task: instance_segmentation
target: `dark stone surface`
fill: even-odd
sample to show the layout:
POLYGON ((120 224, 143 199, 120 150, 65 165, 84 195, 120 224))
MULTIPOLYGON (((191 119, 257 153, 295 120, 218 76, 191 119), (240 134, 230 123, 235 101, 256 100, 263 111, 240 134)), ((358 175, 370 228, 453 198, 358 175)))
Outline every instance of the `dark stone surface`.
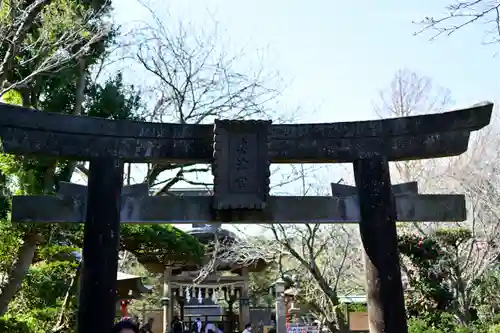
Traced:
MULTIPOLYGON (((68 197, 73 197, 77 196, 87 198, 88 186, 69 182, 59 182, 59 187, 57 192, 57 196, 61 198, 68 197)), ((149 189, 148 184, 144 183, 123 186, 121 193, 121 197, 131 196, 138 197, 145 196, 149 196, 149 189)))
MULTIPOLYGON (((28 220, 38 223, 70 222, 83 223, 85 219, 87 207, 87 195, 88 187, 84 185, 76 184, 68 182, 60 182, 57 196, 17 196, 13 198, 12 213, 11 221, 22 221, 29 224, 28 220)), ((124 186, 121 193, 122 198, 133 197, 148 197, 148 184, 134 184, 136 185, 124 186)), ((123 207, 127 200, 123 200, 121 212, 123 207)))
MULTIPOLYGON (((277 221, 295 223, 313 222, 332 223, 358 223, 360 219, 359 205, 357 196, 338 198, 328 196, 306 197, 270 196, 267 201, 268 205, 263 214, 258 214, 253 221, 266 222, 272 223, 277 221)), ((148 197, 126 197, 122 196, 121 223, 177 223, 196 224, 204 226, 213 223, 212 198, 203 196, 191 197, 160 196, 148 197)), ((81 201, 70 198, 59 198, 47 196, 15 196, 13 200, 12 221, 20 223, 56 223, 61 222, 82 223, 85 215, 81 201)), ((399 222, 416 221, 464 221, 466 217, 465 200, 463 195, 397 195, 396 200, 399 222)))
MULTIPOLYGON (((113 121, 96 118, 64 115, 31 110, 0 103, 0 134, 5 152, 19 154, 39 154, 84 160, 99 156, 113 156, 129 161, 141 162, 152 161, 163 161, 212 163, 213 159, 213 129, 211 125, 189 125, 131 122, 125 120, 113 121)), ((320 124, 272 125, 269 137, 269 160, 273 163, 330 163, 349 162, 378 153, 385 156, 390 160, 400 160, 437 157, 457 155, 466 151, 470 132, 486 126, 490 120, 493 104, 485 104, 466 109, 439 114, 369 121, 320 124)))
MULTIPOLYGON (((200 196, 209 197, 213 196, 213 191, 208 189, 188 188, 190 189, 173 189, 169 190, 168 194, 177 196, 181 197, 194 196, 200 196)), ((207 229, 216 230, 222 227, 222 223, 219 221, 215 221, 208 223, 204 224, 194 223, 192 225, 192 230, 196 229, 198 230, 207 229)), ((213 211, 213 218, 215 218, 216 213, 213 211)))
POLYGON ((77 318, 77 333, 83 333, 93 332, 98 333, 110 333, 115 317, 119 239, 120 221, 120 206, 123 177, 123 163, 110 158, 102 158, 90 161, 90 174, 88 182, 88 199, 84 235, 83 258, 83 264, 80 282, 79 304, 77 318))
MULTIPOLYGON (((205 223, 195 223, 191 225, 191 229, 186 232, 197 238, 201 243, 206 244, 210 243, 214 240, 216 236, 220 239, 227 239, 232 240, 236 239, 236 235, 230 231, 223 228, 221 221, 208 221, 205 223)), ((213 191, 205 189, 171 189, 168 193, 180 197, 210 197, 213 195, 213 191)), ((205 206, 208 201, 204 201, 205 206)))
POLYGON ((263 210, 266 206, 266 202, 269 195, 270 173, 270 163, 268 159, 268 138, 271 125, 270 121, 225 121, 216 120, 214 126, 214 160, 212 166, 212 172, 214 176, 214 184, 213 207, 217 210, 263 210))
MULTIPOLYGON (((332 197, 342 197, 357 196, 357 187, 348 185, 333 183, 331 183, 332 197)), ((418 182, 409 182, 405 183, 397 184, 392 186, 392 190, 394 194, 418 194, 418 182)))
POLYGON ((118 158, 128 162, 174 161, 181 163, 189 162, 210 163, 213 158, 213 143, 211 134, 202 139, 178 139, 168 138, 158 139, 127 137, 129 138, 108 136, 104 132, 100 135, 87 135, 67 133, 49 132, 0 127, 0 134, 4 152, 14 154, 62 157, 77 160, 89 160, 96 157, 105 156, 118 158))
POLYGON ((354 163, 354 171, 360 206, 361 220, 359 224, 361 238, 365 251, 365 269, 367 284, 367 292, 368 314, 371 333, 401 333, 408 332, 397 242, 396 219, 396 207, 391 185, 388 160, 383 157, 374 156, 368 159, 362 159, 354 163))
MULTIPOLYGON (((478 130, 489 124, 493 104, 489 102, 476 104, 472 107, 455 111, 435 114, 367 121, 342 122, 325 124, 298 124, 272 125, 271 140, 315 138, 319 139, 332 138, 342 138, 417 135, 453 131, 471 131, 478 130)), ((64 115, 57 113, 51 113, 0 103, 0 127, 22 128, 50 132, 119 137, 129 138, 133 137, 149 139, 168 138, 184 140, 189 139, 198 139, 212 136, 212 125, 177 124, 137 122, 126 120, 109 120, 95 117, 64 115)))

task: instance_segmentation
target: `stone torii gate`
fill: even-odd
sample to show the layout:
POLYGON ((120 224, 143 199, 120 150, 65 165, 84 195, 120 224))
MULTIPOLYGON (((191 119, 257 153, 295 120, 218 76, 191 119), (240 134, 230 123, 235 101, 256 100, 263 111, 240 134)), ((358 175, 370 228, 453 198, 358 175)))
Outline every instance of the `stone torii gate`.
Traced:
MULTIPOLYGON (((214 214, 212 210, 213 196, 192 197, 188 196, 150 196, 137 194, 131 195, 122 195, 121 199, 120 216, 121 223, 145 223, 208 224, 214 220, 214 214)), ((270 196, 267 201, 266 213, 260 221, 272 223, 276 221, 283 223, 303 223, 308 220, 317 223, 359 223, 360 218, 359 202, 356 195, 344 196, 270 196)), ((87 211, 85 211, 82 200, 75 200, 75 195, 49 196, 14 196, 13 201, 12 220, 21 223, 85 223, 87 211)), ((433 195, 400 195, 395 198, 398 221, 405 222, 430 221, 463 221, 465 214, 465 203, 463 195, 433 195)))
MULTIPOLYGON (((396 204, 397 222, 461 222, 466 220, 466 209, 464 195, 428 195, 419 194, 417 181, 393 185, 392 190, 396 204)), ((359 215, 359 200, 356 187, 342 184, 331 183, 332 197, 347 204, 346 210, 352 212, 357 211, 359 215)))
MULTIPOLYGON (((179 196, 175 190, 172 197, 149 197, 147 184, 123 186, 122 194, 121 223, 187 223, 187 221, 202 223, 211 223, 211 191, 196 191, 196 196, 187 195, 179 196)), ((332 197, 325 196, 297 197, 270 197, 268 210, 275 221, 298 223, 306 221, 317 221, 329 223, 359 223, 360 215, 356 187, 331 183, 332 197)), ((57 196, 16 196, 13 200, 12 220, 23 223, 55 223, 60 222, 81 223, 85 221, 85 207, 87 192, 87 186, 61 182, 57 196)), ((411 182, 392 186, 398 214, 398 221, 408 222, 412 221, 443 222, 464 221, 466 217, 465 202, 463 195, 419 195, 417 183, 411 182)), ((370 308, 376 308, 379 301, 375 285, 371 282, 368 286, 368 303, 370 308)), ((283 326, 281 332, 286 326, 286 318, 278 316, 276 322, 278 327, 283 326)), ((368 282, 377 281, 371 277, 374 273, 368 265, 366 273, 368 282)), ((163 326, 168 327, 168 319, 163 326)), ((277 308, 277 314, 281 313, 277 308)))
MULTIPOLYGON (((403 197, 406 198, 405 203, 410 203, 409 207, 404 205, 402 210, 414 212, 411 221, 418 222, 458 222, 465 221, 467 216, 464 197, 455 196, 453 201, 449 200, 446 204, 444 201, 440 202, 441 196, 436 197, 432 196, 420 195, 418 192, 418 182, 409 182, 391 186, 396 203, 400 202, 403 197), (429 197, 429 201, 423 201, 416 198, 429 197), (419 205, 414 205, 415 202, 423 203, 419 205), (428 218, 422 219, 424 214, 428 218), (419 212, 425 212, 423 215, 419 212)), ((379 308, 380 304, 384 304, 387 300, 385 295, 379 292, 379 281, 378 277, 381 272, 373 264, 370 259, 370 253, 364 252, 365 269, 365 273, 367 285, 367 302, 369 313, 369 324, 371 332, 386 332, 385 327, 380 324, 380 315, 373 310, 379 308)), ((355 199, 357 206, 359 203, 357 196, 358 191, 355 186, 332 183, 331 188, 333 197, 342 198, 350 197, 355 199)), ((409 222, 406 217, 399 214, 402 208, 398 208, 396 220, 409 222)), ((363 243, 366 244, 366 234, 363 243)))
MULTIPOLYGON (((113 322, 114 314, 120 215, 129 216, 131 222, 147 215, 139 205, 128 205, 135 197, 128 197, 121 203, 124 162, 136 162, 211 163, 214 177, 214 194, 207 205, 194 204, 207 210, 203 217, 228 223, 235 221, 279 221, 280 214, 275 206, 278 199, 269 196, 269 163, 353 163, 359 202, 360 231, 375 289, 369 292, 375 293, 369 311, 373 332, 403 333, 407 330, 396 237, 396 206, 400 209, 399 197, 394 201, 390 179, 388 161, 455 156, 466 151, 471 131, 478 130, 489 124, 493 105, 486 103, 469 108, 447 113, 381 120, 324 124, 271 125, 270 121, 240 121, 216 120, 214 125, 167 124, 136 122, 124 120, 114 121, 95 118, 48 113, 0 103, 0 134, 5 154, 34 155, 65 159, 88 160, 90 165, 86 211, 73 219, 79 222, 85 220, 84 246, 83 253, 85 263, 82 276, 78 316, 78 332, 108 332, 113 322)), ((331 204, 335 198, 322 201, 327 211, 319 221, 333 222, 331 213, 340 214, 331 204)), ((170 219, 185 221, 190 217, 182 214, 170 219)), ((166 200, 161 198, 143 198, 143 204, 157 200, 166 200)), ((39 221, 58 222, 49 215, 39 221)), ((353 215, 344 215, 343 221, 354 221, 353 215)), ((33 222, 37 216, 25 216, 25 221, 33 222)), ((14 206, 13 219, 20 216, 14 206)), ((24 199, 15 198, 16 207, 24 199)), ((164 206, 164 210, 175 210, 175 207, 164 206)), ((405 215, 399 210, 400 219, 405 215)), ((147 222, 155 222, 151 216, 147 222)))

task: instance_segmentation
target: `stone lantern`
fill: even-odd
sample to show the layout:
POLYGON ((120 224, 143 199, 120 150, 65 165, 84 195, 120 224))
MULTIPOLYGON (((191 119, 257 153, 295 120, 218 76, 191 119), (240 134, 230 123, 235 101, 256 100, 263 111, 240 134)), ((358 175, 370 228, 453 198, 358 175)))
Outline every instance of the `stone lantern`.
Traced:
POLYGON ((286 317, 286 313, 285 294, 284 296, 285 288, 285 281, 280 277, 273 285, 276 298, 275 310, 276 314, 276 333, 287 333, 286 317))

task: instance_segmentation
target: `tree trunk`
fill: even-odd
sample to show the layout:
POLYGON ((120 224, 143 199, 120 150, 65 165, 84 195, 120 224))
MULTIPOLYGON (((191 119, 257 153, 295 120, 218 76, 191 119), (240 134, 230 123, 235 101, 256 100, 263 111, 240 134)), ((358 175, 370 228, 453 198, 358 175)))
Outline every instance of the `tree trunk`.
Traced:
POLYGON ((14 264, 6 282, 1 288, 0 299, 0 316, 3 316, 7 311, 10 302, 20 287, 23 280, 33 260, 34 256, 40 237, 36 234, 25 234, 23 238, 23 243, 17 254, 17 258, 14 264))
MULTIPOLYGON (((86 71, 87 67, 87 62, 85 58, 79 59, 79 77, 77 81, 76 88, 76 93, 75 104, 73 110, 72 115, 78 115, 78 116, 82 114, 84 98, 85 98, 85 88, 87 80, 87 75, 86 71)), ((69 165, 69 172, 70 178, 66 181, 70 182, 76 167, 76 161, 71 161, 69 165)))
POLYGON ((60 310, 59 316, 57 321, 52 330, 53 333, 61 331, 66 328, 64 317, 70 302, 70 298, 79 283, 82 263, 81 261, 75 272, 71 280, 66 293, 62 304, 60 310))

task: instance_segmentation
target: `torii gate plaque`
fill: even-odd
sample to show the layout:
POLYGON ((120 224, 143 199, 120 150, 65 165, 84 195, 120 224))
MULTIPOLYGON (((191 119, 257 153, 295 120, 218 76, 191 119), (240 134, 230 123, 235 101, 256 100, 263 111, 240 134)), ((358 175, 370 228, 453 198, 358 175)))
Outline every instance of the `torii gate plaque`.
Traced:
POLYGON ((115 293, 123 169, 123 162, 149 162, 156 161, 212 163, 215 180, 212 216, 224 222, 259 219, 272 222, 269 216, 269 163, 353 163, 359 200, 360 231, 373 278, 369 292, 375 294, 377 301, 369 309, 372 332, 405 333, 407 329, 396 239, 396 208, 390 180, 388 161, 430 158, 459 155, 467 150, 470 133, 489 124, 493 104, 485 103, 471 108, 439 114, 381 120, 324 124, 273 125, 266 121, 216 121, 215 127, 210 125, 168 124, 135 122, 123 120, 116 121, 43 112, 0 103, 0 131, 4 152, 12 154, 48 156, 58 158, 90 161, 90 173, 85 217, 84 265, 78 315, 78 333, 108 333, 113 322, 115 307, 115 293))

